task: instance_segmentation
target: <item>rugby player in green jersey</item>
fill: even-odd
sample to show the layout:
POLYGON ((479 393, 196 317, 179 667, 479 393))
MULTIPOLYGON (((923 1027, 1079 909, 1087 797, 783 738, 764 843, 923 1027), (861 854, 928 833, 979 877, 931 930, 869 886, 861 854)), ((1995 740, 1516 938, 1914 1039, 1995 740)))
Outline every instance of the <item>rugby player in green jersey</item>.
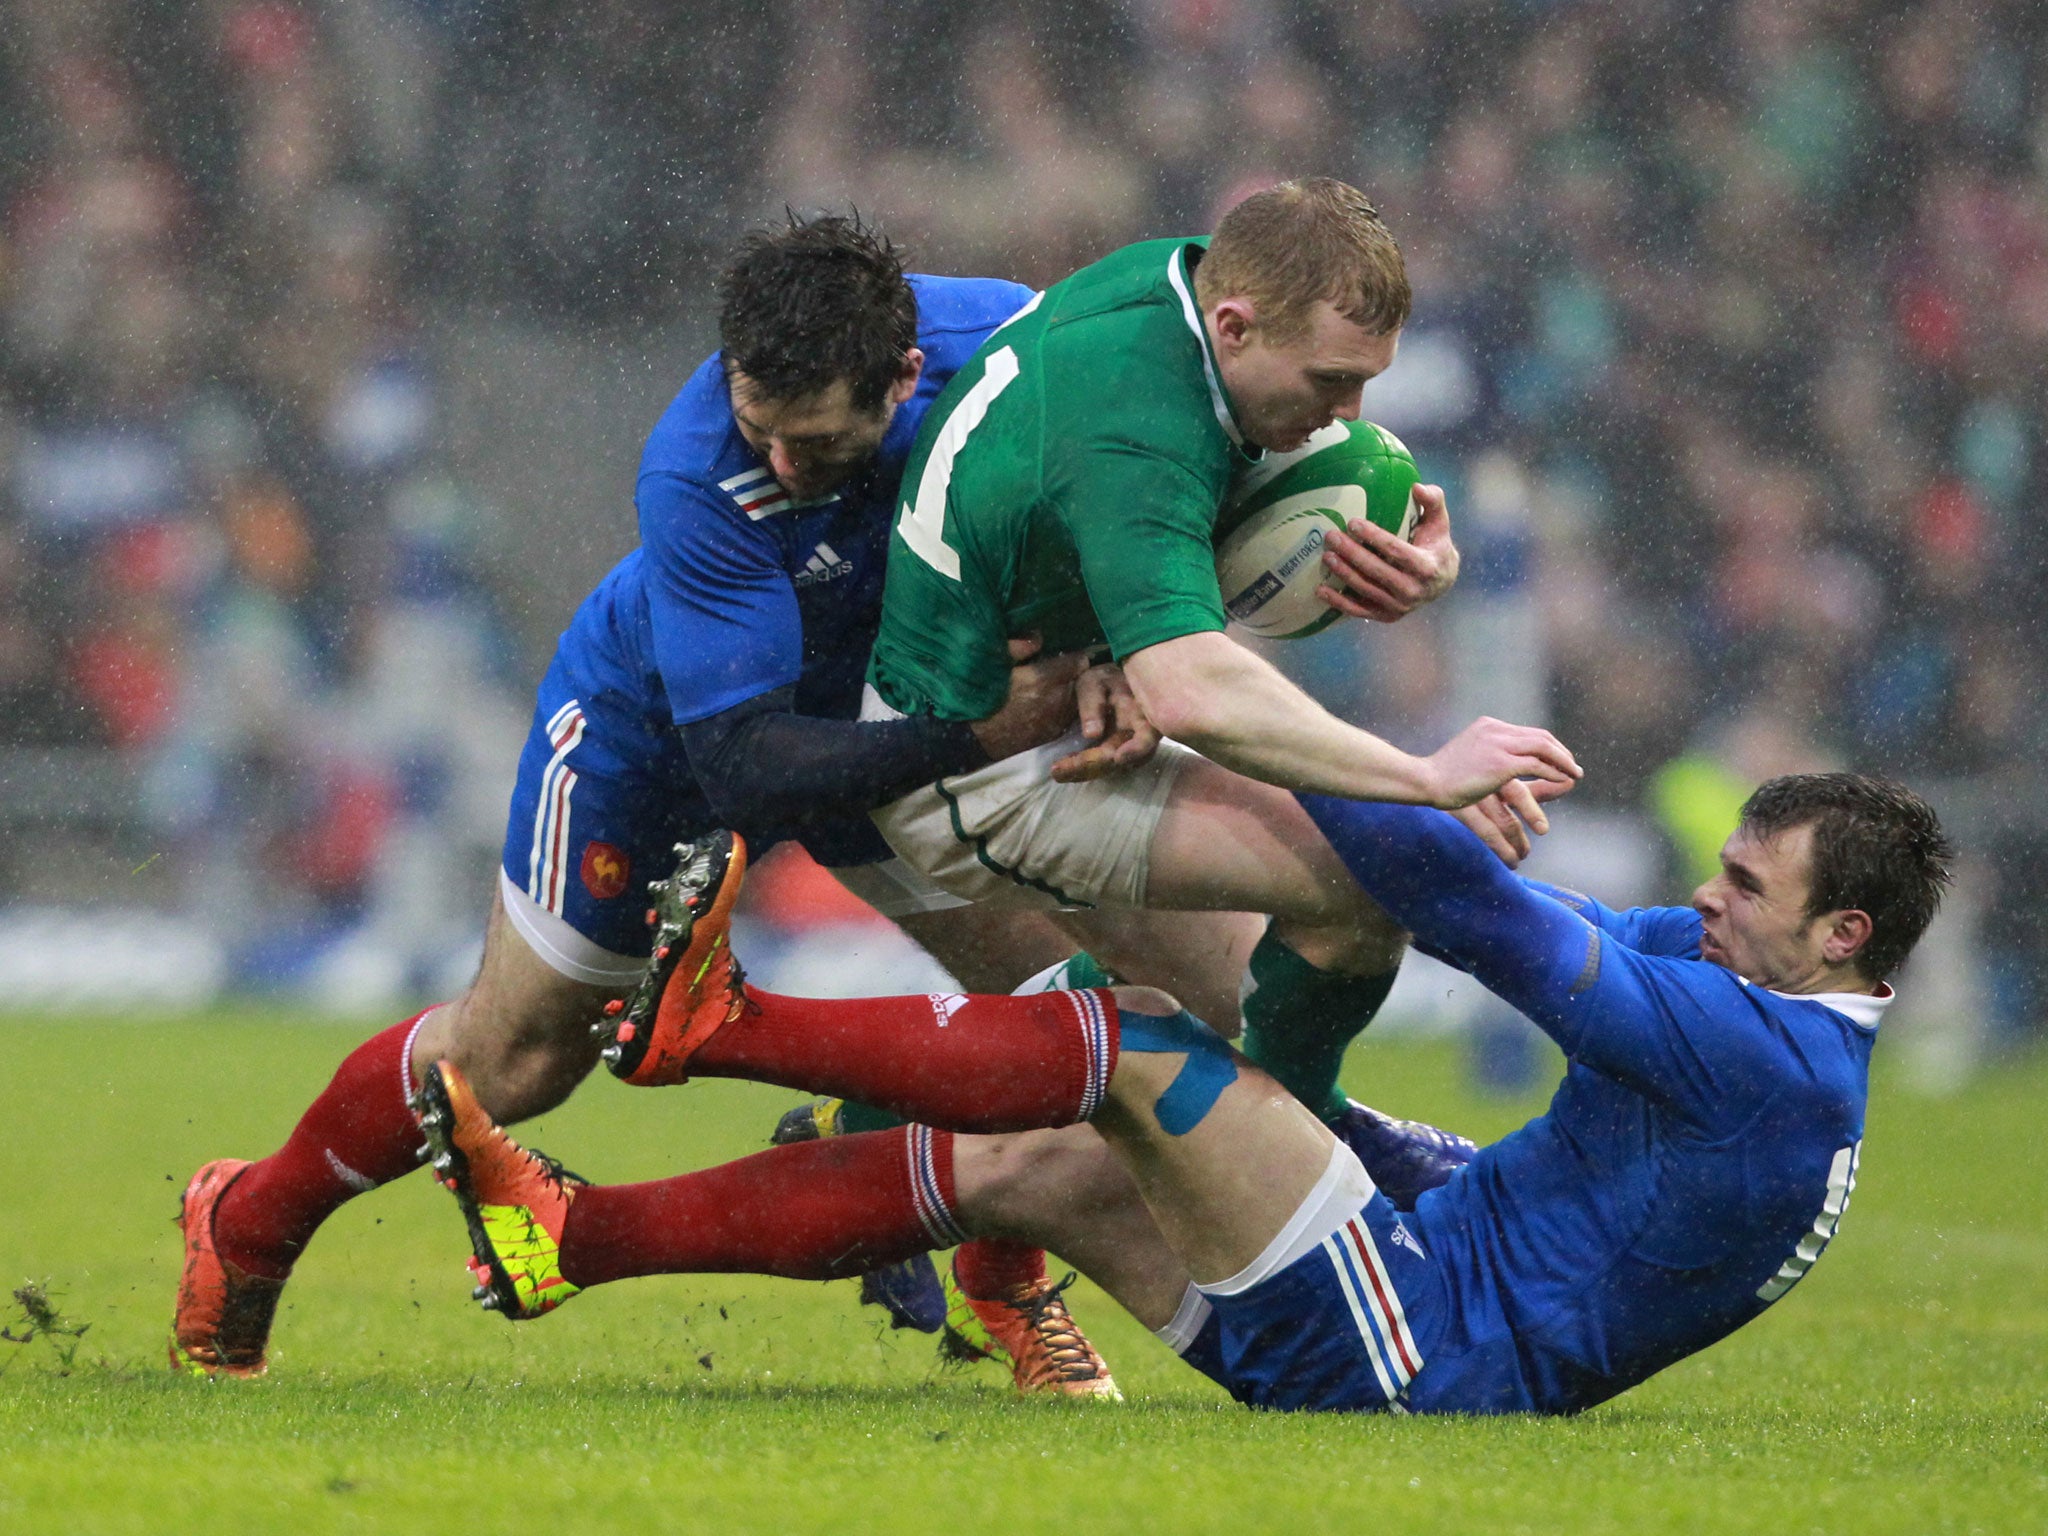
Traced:
MULTIPOLYGON (((901 487, 880 631, 869 672, 867 715, 979 719, 1003 703, 1012 637, 1039 634, 1047 653, 1099 649, 1121 664, 1148 724, 1169 739, 1154 752, 1147 726, 1097 752, 1098 777, 1052 776, 1051 765, 1083 744, 1074 738, 917 790, 874 813, 902 858, 958 899, 1025 906, 1241 911, 1274 918, 1249 955, 1243 1049, 1327 1119, 1347 1109, 1335 1083, 1344 1050, 1390 989, 1406 939, 1353 882, 1290 791, 1457 808, 1510 859, 1544 823, 1538 800, 1569 788, 1580 770, 1549 732, 1481 718, 1429 757, 1415 757, 1329 714, 1264 661, 1229 638, 1213 560, 1219 513, 1234 474, 1268 451, 1292 450, 1334 419, 1359 417, 1363 384, 1392 365, 1411 296, 1400 251, 1364 194, 1334 179, 1270 187, 1233 208, 1212 239, 1158 240, 1127 247, 1051 287, 993 334, 928 413, 901 487)), ((1441 491, 1418 491, 1429 519, 1444 520, 1441 491)))

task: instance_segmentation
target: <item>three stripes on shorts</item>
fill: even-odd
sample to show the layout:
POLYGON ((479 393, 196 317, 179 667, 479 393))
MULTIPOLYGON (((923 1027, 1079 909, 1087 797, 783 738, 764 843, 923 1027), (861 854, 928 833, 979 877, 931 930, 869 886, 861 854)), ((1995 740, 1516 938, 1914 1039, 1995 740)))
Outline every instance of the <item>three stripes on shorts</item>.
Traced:
POLYGON ((1387 1266, 1361 1212, 1320 1244, 1335 1272, 1377 1380, 1390 1406, 1399 1408, 1398 1398, 1421 1369, 1423 1361, 1387 1266))
POLYGON ((537 801, 533 841, 530 855, 527 894, 548 912, 561 917, 567 892, 570 804, 577 777, 566 761, 583 738, 587 722, 578 701, 571 699, 548 721, 547 736, 554 751, 544 772, 537 801))

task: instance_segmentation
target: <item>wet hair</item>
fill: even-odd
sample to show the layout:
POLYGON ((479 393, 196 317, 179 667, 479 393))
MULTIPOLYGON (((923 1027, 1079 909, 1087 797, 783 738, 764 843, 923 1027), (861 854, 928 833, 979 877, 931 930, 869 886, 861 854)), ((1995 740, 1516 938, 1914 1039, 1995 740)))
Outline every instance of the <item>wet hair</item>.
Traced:
POLYGON ((918 338, 918 307, 898 252, 885 235, 855 214, 802 217, 791 212, 785 222, 748 233, 721 283, 720 342, 726 364, 742 372, 759 395, 779 403, 809 398, 845 380, 855 408, 867 413, 880 406, 918 338))
POLYGON ((1250 195, 1224 215, 1195 274, 1198 301, 1204 309, 1233 295, 1251 299, 1256 319, 1277 341, 1291 341, 1307 331, 1314 304, 1327 299, 1346 319, 1377 336, 1396 332, 1408 319, 1413 296, 1400 250, 1373 205, 1360 190, 1331 177, 1284 182, 1250 195))
POLYGON ((1853 961, 1861 975, 1872 983, 1881 982, 1903 962, 1926 929, 1952 876, 1953 846, 1928 803, 1896 782, 1863 774, 1836 772, 1782 776, 1766 782, 1749 797, 1741 811, 1741 825, 1757 837, 1770 838, 1805 825, 1812 827, 1812 866, 1806 911, 1812 918, 1837 910, 1861 910, 1871 918, 1872 933, 1853 961))

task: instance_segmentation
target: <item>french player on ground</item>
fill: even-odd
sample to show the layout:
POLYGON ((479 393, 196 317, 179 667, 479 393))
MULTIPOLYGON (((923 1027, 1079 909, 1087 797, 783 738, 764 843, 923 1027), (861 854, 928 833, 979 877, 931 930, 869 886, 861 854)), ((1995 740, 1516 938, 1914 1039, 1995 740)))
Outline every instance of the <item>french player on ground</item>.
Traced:
MULTIPOLYGON (((858 1095, 916 1118, 910 1127, 769 1153, 682 1178, 635 1186, 582 1186, 512 1142, 485 1117, 454 1067, 432 1068, 419 1101, 438 1171, 465 1210, 480 1301, 513 1317, 540 1315, 592 1284, 654 1271, 753 1271, 819 1279, 983 1232, 1042 1242, 1074 1260, 1187 1359, 1246 1403, 1287 1410, 1572 1413, 1606 1400, 1750 1321, 1794 1288, 1837 1234, 1860 1166, 1870 1056, 1898 967, 1934 915, 1953 853, 1930 807, 1895 783, 1842 773, 1781 777, 1757 790, 1692 908, 1621 911, 1510 874, 1465 827, 1434 809, 1302 797, 1353 875, 1428 949, 1469 972, 1536 1021, 1567 1053, 1567 1073, 1549 1109, 1400 1212, 1342 1142, 1279 1085, 1158 991, 1128 987, 974 999, 907 998, 827 1003, 777 997, 746 986, 709 901, 647 1039, 626 1042, 662 1078, 730 1076, 858 1095), (1005 1132, 1084 1123, 1103 1152, 1092 1181, 1018 1179, 1005 1132)), ((1513 791, 1517 810, 1541 822, 1534 795, 1513 791)))

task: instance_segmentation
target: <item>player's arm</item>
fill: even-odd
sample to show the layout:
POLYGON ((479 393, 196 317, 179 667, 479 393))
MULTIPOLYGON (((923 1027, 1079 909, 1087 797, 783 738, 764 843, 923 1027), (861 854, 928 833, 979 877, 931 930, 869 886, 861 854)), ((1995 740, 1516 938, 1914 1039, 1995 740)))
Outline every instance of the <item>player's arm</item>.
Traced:
POLYGON ((1579 771, 1569 752, 1547 731, 1482 718, 1430 757, 1415 757, 1329 713, 1268 663, 1217 630, 1180 635, 1127 655, 1123 666, 1137 699, 1158 730, 1236 772, 1283 788, 1383 801, 1454 808, 1478 802, 1512 778, 1531 777, 1564 787, 1576 780, 1579 771))
POLYGON ((973 723, 917 717, 868 723, 795 714, 795 687, 780 687, 678 728, 692 769, 720 821, 739 828, 806 824, 864 813, 925 785, 1058 737, 1073 715, 1072 680, 1087 658, 1079 655, 1031 660, 1035 646, 1015 644, 1025 652, 1012 669, 1009 700, 996 717, 973 723))
POLYGON ((1503 868, 1470 832, 1451 817, 1423 809, 1304 796, 1301 801, 1364 889, 1429 952, 1464 970, 1538 1024, 1572 1058, 1682 1112, 1724 1118, 1731 1104, 1767 1092, 1773 1079, 1771 1039, 1741 995, 1745 983, 1718 965, 1640 954, 1579 913, 1503 868))
POLYGON ((720 822, 741 828, 792 825, 862 813, 934 780, 965 771, 988 760, 966 724, 922 718, 867 723, 805 716, 794 713, 795 687, 785 685, 678 729, 691 768, 720 822))
POLYGON ((1579 775, 1571 756, 1548 732, 1481 719, 1431 757, 1418 758, 1333 716, 1269 664, 1226 637, 1211 534, 1219 491, 1162 450, 1098 433, 1064 448, 1050 477, 1053 499, 1073 538, 1089 597, 1140 706, 1158 730, 1234 771, 1284 788, 1452 808, 1479 802, 1513 777, 1531 777, 1566 786, 1579 775))
POLYGON ((1699 914, 1690 908, 1660 907, 1613 909, 1582 893, 1525 877, 1524 884, 1531 890, 1564 905, 1630 949, 1643 954, 1698 959, 1701 922, 1699 914))
POLYGON ((742 828, 799 823, 866 811, 916 787, 1057 737, 1072 719, 1071 683, 1083 658, 1051 658, 1014 667, 1006 706, 987 721, 963 723, 924 718, 866 723, 799 715, 791 710, 803 659, 802 624, 795 591, 771 541, 688 477, 658 474, 644 477, 639 488, 642 540, 650 566, 649 595, 656 660, 690 764, 720 820, 742 828))

